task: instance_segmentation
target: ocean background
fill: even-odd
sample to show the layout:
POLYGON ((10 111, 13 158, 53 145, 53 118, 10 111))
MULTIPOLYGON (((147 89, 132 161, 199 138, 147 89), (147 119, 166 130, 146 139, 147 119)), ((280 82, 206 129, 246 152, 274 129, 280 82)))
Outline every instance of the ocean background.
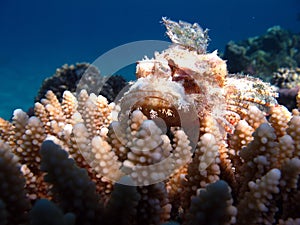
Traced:
MULTIPOLYGON (((161 18, 165 16, 175 21, 182 20, 192 23, 196 22, 204 28, 208 28, 210 37, 209 52, 218 49, 221 53, 230 40, 237 41, 265 33, 268 28, 277 25, 296 33, 300 33, 300 0, 253 0, 249 1, 235 0, 180 1, 176 0, 128 1, 76 0, 70 1, 46 0, 42 1, 32 0, 23 1, 17 0, 0 0, 0 117, 6 119, 10 118, 14 109, 20 108, 25 111, 33 105, 35 96, 44 78, 48 77, 54 74, 57 68, 65 64, 74 64, 78 62, 87 62, 91 63, 104 53, 116 47, 133 41, 150 40, 156 40, 169 41, 165 34, 165 28, 160 24, 161 18)), ((133 71, 127 70, 127 74, 121 74, 131 79, 133 71)))

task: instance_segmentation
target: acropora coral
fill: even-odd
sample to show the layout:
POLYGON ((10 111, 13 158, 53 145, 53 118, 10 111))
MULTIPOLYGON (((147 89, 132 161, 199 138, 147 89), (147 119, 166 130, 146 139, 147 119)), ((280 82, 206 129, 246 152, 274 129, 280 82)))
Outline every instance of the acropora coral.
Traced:
MULTIPOLYGON (((215 52, 207 53, 208 33, 197 24, 179 23, 163 18, 167 33, 173 43, 169 48, 150 59, 146 58, 138 62, 136 71, 137 79, 118 101, 110 103, 104 96, 88 92, 83 89, 77 94, 67 90, 63 92, 62 101, 49 89, 43 99, 35 103, 33 116, 29 116, 20 109, 15 110, 11 121, 0 119, 0 224, 98 224, 122 224, 126 225, 157 224, 209 225, 218 224, 300 224, 300 187, 299 183, 300 165, 300 113, 297 108, 291 112, 275 101, 276 93, 272 86, 258 79, 234 74, 228 74, 226 64, 215 52)), ((297 103, 300 108, 300 92, 297 103)))

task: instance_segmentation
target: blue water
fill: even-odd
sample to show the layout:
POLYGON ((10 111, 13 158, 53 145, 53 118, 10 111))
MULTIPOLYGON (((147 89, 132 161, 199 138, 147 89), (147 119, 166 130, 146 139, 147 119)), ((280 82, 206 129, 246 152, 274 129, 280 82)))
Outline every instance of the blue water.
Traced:
POLYGON ((164 34, 165 29, 159 22, 164 15, 173 20, 184 20, 190 22, 197 22, 204 28, 209 28, 211 41, 209 47, 210 51, 217 49, 222 51, 228 41, 244 39, 253 36, 262 34, 271 26, 278 25, 294 32, 300 32, 300 23, 299 19, 300 5, 300 0, 250 0, 246 1, 236 0, 219 0, 193 1, 189 0, 181 1, 176 0, 128 1, 106 1, 98 0, 72 1, 44 0, 10 1, 0 0, 0 75, 1 79, 0 86, 0 117, 8 119, 16 107, 25 110, 33 104, 33 99, 43 79, 53 74, 57 68, 66 63, 71 64, 78 62, 92 62, 103 53, 115 47, 129 42, 143 40, 168 40, 164 34))

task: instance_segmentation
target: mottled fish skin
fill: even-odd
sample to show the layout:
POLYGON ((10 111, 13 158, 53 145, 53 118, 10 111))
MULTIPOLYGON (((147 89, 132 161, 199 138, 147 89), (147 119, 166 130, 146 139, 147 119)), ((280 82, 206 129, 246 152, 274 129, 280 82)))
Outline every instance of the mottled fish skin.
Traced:
POLYGON ((196 50, 199 53, 205 53, 207 49, 209 39, 208 34, 208 29, 203 30, 199 25, 200 24, 195 23, 191 24, 183 21, 175 22, 164 17, 163 16, 162 21, 165 26, 167 30, 167 32, 166 33, 173 43, 176 44, 183 46, 188 49, 196 50))

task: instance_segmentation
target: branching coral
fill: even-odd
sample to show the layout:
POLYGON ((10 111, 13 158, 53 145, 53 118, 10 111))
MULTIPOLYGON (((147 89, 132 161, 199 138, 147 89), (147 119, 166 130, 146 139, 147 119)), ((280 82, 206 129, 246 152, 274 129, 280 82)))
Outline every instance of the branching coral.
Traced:
POLYGON ((210 224, 215 225, 220 224, 220 221, 222 221, 222 224, 233 224, 237 221, 235 217, 237 212, 236 207, 232 206, 232 202, 231 191, 227 184, 223 181, 218 181, 209 185, 208 185, 206 189, 202 189, 196 196, 191 198, 191 206, 187 214, 187 222, 183 224, 188 224, 192 225, 197 224, 210 224))
POLYGON ((249 188, 249 192, 246 192, 244 198, 240 202, 238 208, 238 221, 242 224, 272 224, 276 221, 274 217, 277 210, 276 204, 272 204, 273 198, 272 194, 276 194, 280 192, 278 187, 280 180, 281 172, 277 169, 272 169, 265 175, 261 179, 257 179, 256 182, 252 181, 248 183, 249 188))
POLYGON ((45 211, 56 217, 51 220, 53 224, 133 224, 250 224, 283 224, 298 223, 300 207, 299 177, 300 173, 300 136, 299 132, 300 118, 297 108, 291 113, 273 99, 277 95, 270 86, 257 79, 227 74, 225 62, 214 53, 206 53, 207 35, 199 26, 182 22, 178 23, 163 19, 174 44, 161 53, 157 53, 154 58, 140 61, 137 66, 137 79, 118 102, 109 103, 105 97, 82 90, 76 94, 65 90, 60 101, 52 91, 48 91, 43 99, 35 104, 33 117, 19 109, 15 111, 11 122, 0 119, 0 146, 1 186, 6 196, 0 195, 0 216, 2 224, 37 224, 45 221, 45 211))
POLYGON ((68 213, 64 214, 60 208, 58 207, 53 203, 45 199, 41 199, 36 202, 30 213, 31 223, 29 224, 34 225, 46 224, 59 225, 74 225, 75 223, 75 218, 74 214, 70 213, 68 213))
POLYGON ((86 170, 83 169, 76 166, 74 160, 69 158, 67 152, 61 150, 59 146, 55 145, 53 142, 45 141, 41 147, 41 158, 42 156, 41 170, 46 172, 45 181, 54 185, 51 189, 55 200, 59 202, 62 209, 67 212, 72 212, 76 214, 76 222, 82 224, 96 224, 101 222, 102 212, 103 208, 99 202, 100 196, 97 195, 95 185, 89 178, 86 170))
POLYGON ((11 152, 10 147, 1 141, 0 142, 0 192, 1 218, 1 224, 24 224, 27 220, 28 215, 28 211, 30 208, 30 202, 26 197, 26 193, 24 189, 25 180, 20 170, 20 165, 16 156, 11 152))

